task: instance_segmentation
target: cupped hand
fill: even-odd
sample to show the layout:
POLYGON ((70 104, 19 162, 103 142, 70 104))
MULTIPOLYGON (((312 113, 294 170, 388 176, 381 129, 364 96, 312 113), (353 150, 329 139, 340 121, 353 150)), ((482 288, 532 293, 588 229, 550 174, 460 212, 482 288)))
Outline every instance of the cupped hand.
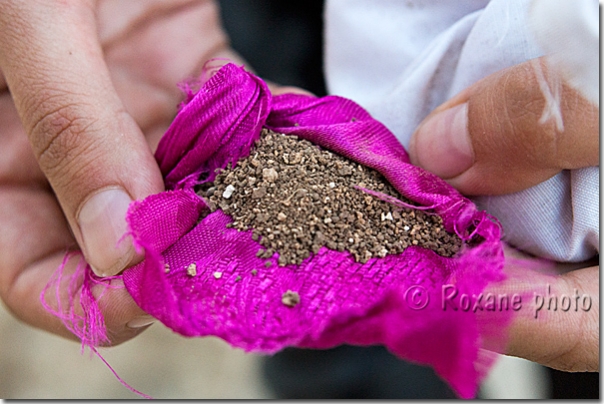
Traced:
MULTIPOLYGON (((125 213, 130 202, 163 190, 163 181, 152 152, 174 116, 181 96, 177 83, 198 76, 206 60, 218 57, 241 61, 229 48, 227 39, 220 26, 217 7, 213 1, 124 1, 119 0, 58 2, 2 0, 0 6, 0 207, 0 297, 11 312, 30 324, 58 334, 74 338, 59 321, 42 307, 39 296, 57 268, 67 250, 80 250, 97 275, 113 275, 139 260, 129 238, 122 239, 126 231, 125 213)), ((107 289, 100 302, 112 344, 117 344, 134 336, 151 320, 132 300, 125 289, 107 289)))
MULTIPOLYGON (((550 68, 544 59, 536 59, 495 73, 477 82, 437 108, 420 125, 412 137, 409 149, 412 162, 438 175, 466 195, 494 195, 511 193, 526 189, 548 179, 561 171, 599 165, 599 107, 589 102, 550 68)), ((515 316, 510 331, 506 353, 532 360, 547 366, 566 371, 597 371, 599 367, 599 269, 594 263, 575 265, 572 271, 568 271, 568 265, 559 264, 553 269, 542 261, 525 257, 520 261, 510 258, 518 252, 508 248, 506 270, 509 278, 503 283, 490 286, 493 293, 527 293, 535 299, 536 295, 548 296, 588 296, 591 302, 589 310, 545 310, 535 318, 535 301, 526 304, 515 316)))

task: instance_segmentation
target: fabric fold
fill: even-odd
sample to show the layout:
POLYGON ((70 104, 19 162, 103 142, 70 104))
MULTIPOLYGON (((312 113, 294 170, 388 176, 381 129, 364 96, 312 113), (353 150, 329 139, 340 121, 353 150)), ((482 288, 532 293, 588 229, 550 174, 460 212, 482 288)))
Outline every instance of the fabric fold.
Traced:
POLYGON ((453 287, 459 294, 478 295, 489 283, 503 280, 503 251, 497 222, 439 178, 410 164, 407 153, 389 130, 352 101, 339 97, 319 98, 289 94, 272 97, 263 80, 232 64, 227 64, 209 79, 196 94, 189 97, 159 145, 156 156, 165 179, 167 191, 132 204, 127 217, 135 243, 145 251, 145 260, 122 274, 124 285, 140 307, 177 333, 191 337, 216 335, 235 347, 254 352, 273 353, 290 346, 309 348, 328 348, 343 344, 366 345, 382 344, 400 358, 431 366, 463 398, 472 398, 496 356, 480 348, 483 340, 502 336, 509 319, 507 315, 485 316, 480 321, 472 310, 447 305, 444 287, 453 287), (219 210, 210 213, 207 202, 195 193, 196 187, 214 179, 217 168, 224 168, 249 154, 263 126, 288 135, 295 135, 378 171, 401 193, 420 208, 441 216, 446 229, 459 235, 466 243, 457 255, 447 258, 419 246, 410 246, 400 254, 371 258, 366 263, 356 262, 350 253, 322 248, 298 265, 278 266, 278 251, 270 258, 259 258, 256 253, 262 247, 252 236, 252 231, 241 231, 227 227, 232 218, 219 210), (297 291, 301 300, 293 307, 283 304, 282 297, 286 291, 297 291))
MULTIPOLYGON (((474 313, 461 310, 443 310, 442 287, 451 284, 461 293, 480 294, 488 283, 502 279, 503 255, 498 224, 438 177, 410 164, 407 153, 390 131, 354 102, 334 96, 319 98, 304 95, 286 94, 273 98, 259 78, 230 63, 217 72, 182 109, 160 144, 156 154, 168 186, 189 191, 195 186, 213 179, 214 171, 247 156, 262 127, 305 139, 380 172, 403 196, 441 216, 446 229, 467 241, 481 240, 475 247, 467 247, 455 258, 445 258, 420 247, 409 247, 402 254, 370 259, 366 264, 356 262, 350 254, 323 248, 299 265, 277 266, 278 252, 268 260, 273 264, 267 268, 266 259, 255 256, 261 245, 252 239, 252 232, 226 228, 231 218, 220 211, 205 214, 198 224, 166 249, 154 240, 164 238, 163 225, 171 220, 166 208, 157 203, 145 218, 128 216, 134 230, 144 222, 157 222, 155 238, 141 239, 141 245, 149 246, 147 260, 123 274, 125 285, 140 306, 175 331, 186 336, 214 335, 246 351, 273 353, 286 347, 329 348, 343 343, 361 345, 383 344, 399 357, 430 365, 463 397, 472 397, 494 356, 480 349, 482 336, 474 313), (288 290, 299 292, 301 302, 293 308, 282 304, 281 297, 288 290)), ((497 317, 503 328, 506 319, 497 317)))

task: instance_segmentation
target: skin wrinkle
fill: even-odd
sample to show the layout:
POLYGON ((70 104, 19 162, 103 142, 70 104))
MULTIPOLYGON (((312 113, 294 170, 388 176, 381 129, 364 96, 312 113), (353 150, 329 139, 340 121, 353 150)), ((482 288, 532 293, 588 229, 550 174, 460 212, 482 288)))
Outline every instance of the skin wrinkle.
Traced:
MULTIPOLYGON (((575 342, 574 346, 569 351, 569 357, 582 357, 585 355, 576 355, 576 352, 585 353, 584 346, 591 347, 595 346, 596 355, 597 355, 599 344, 599 326, 594 330, 593 325, 598 324, 598 319, 593 320, 592 318, 595 314, 596 306, 599 315, 599 295, 598 300, 595 304, 592 300, 592 306, 591 310, 587 312, 583 312, 575 329, 579 331, 579 335, 575 342), (592 327, 588 327, 591 323, 592 327)), ((573 271, 561 277, 567 286, 567 290, 571 291, 575 289, 580 290, 590 290, 573 271), (569 281, 573 280, 572 285, 569 281)), ((599 371, 599 366, 595 366, 588 362, 585 368, 589 371, 599 371)), ((567 364, 567 368, 575 368, 582 363, 576 363, 577 359, 575 359, 575 363, 572 362, 567 364)))
MULTIPOLYGON (((44 34, 45 30, 53 31, 52 27, 48 27, 46 16, 40 16, 40 13, 30 13, 27 19, 22 18, 20 13, 15 10, 11 14, 10 22, 4 21, 0 26, 10 26, 10 30, 0 30, 3 36, 10 38, 10 43, 16 43, 26 48, 16 50, 22 55, 28 55, 28 62, 33 63, 37 66, 37 73, 49 65, 46 63, 36 63, 36 61, 40 61, 45 59, 48 49, 41 47, 37 42, 32 40, 44 34)), ((88 13, 83 17, 81 12, 77 16, 73 16, 66 12, 56 12, 56 10, 50 10, 63 19, 68 19, 71 25, 77 24, 80 29, 88 27, 82 21, 90 20, 92 13, 88 13)), ((26 76, 30 69, 23 65, 23 58, 3 57, 2 52, 2 47, 0 47, 0 65, 8 65, 12 62, 22 63, 20 66, 14 66, 12 70, 19 71, 19 76, 26 76)), ((59 51, 64 51, 64 44, 45 41, 43 46, 48 47, 52 47, 59 51)), ((9 6, 8 9, 4 8, 0 8, 0 21, 5 13, 10 13, 11 9, 9 6)), ((44 71, 41 76, 47 76, 55 72, 44 71)), ((90 43, 86 45, 91 49, 95 48, 95 43, 90 43)), ((19 2, 20 5, 34 3, 34 1, 19 2)), ((84 10, 78 4, 77 11, 84 10)), ((72 74, 78 74, 78 71, 71 71, 72 74)), ((7 82, 11 82, 10 77, 7 77, 7 82)), ((13 87, 19 83, 13 83, 13 87)), ((56 6, 62 3, 55 3, 56 6)), ((40 2, 41 5, 46 2, 40 2)), ((68 54, 72 54, 70 50, 68 54)))
MULTIPOLYGON (((77 111, 82 105, 73 103, 68 105, 63 104, 55 110, 49 111, 36 118, 30 133, 39 164, 45 172, 60 172, 62 164, 67 162, 65 150, 69 151, 80 147, 80 142, 75 140, 83 136, 90 133, 92 127, 101 121, 97 118, 81 118, 77 111)), ((92 140, 90 136, 86 138, 92 140)))
MULTIPOLYGON (((516 149, 521 148, 517 145, 522 145, 522 150, 526 153, 527 157, 526 161, 537 167, 545 168, 549 168, 546 162, 542 162, 542 156, 550 156, 549 150, 543 150, 550 145, 551 141, 543 142, 546 131, 529 132, 525 129, 531 126, 531 122, 537 122, 539 118, 540 114, 536 114, 530 107, 535 103, 535 110, 542 110, 543 106, 543 101, 536 98, 536 93, 522 84, 529 79, 529 73, 526 68, 523 68, 519 77, 509 75, 505 75, 505 82, 504 93, 506 96, 506 117, 505 121, 509 122, 510 126, 510 130, 502 133, 511 133, 512 137, 502 137, 505 139, 513 139, 516 149)), ((550 125, 543 129, 549 129, 550 125)))
MULTIPOLYGON (((27 20, 23 18, 16 10, 10 7, 2 7, 2 3, 0 3, 0 31, 5 42, 8 39, 13 42, 21 38, 25 39, 29 39, 28 32, 24 29, 28 25, 27 20), (10 23, 11 29, 8 31, 2 28, 9 26, 8 20, 10 23)), ((3 65, 5 58, 2 51, 2 47, 0 47, 0 65, 3 65)))
MULTIPOLYGON (((80 159, 78 162, 77 171, 85 171, 89 173, 91 178, 98 178, 98 176, 102 175, 102 169, 97 162, 104 157, 97 150, 102 149, 96 146, 99 140, 83 145, 85 146, 80 152, 88 156, 88 158, 84 160, 80 159), (88 152, 89 150, 93 152, 88 152)), ((60 176, 55 176, 55 183, 61 184, 61 187, 69 189, 74 189, 77 184, 77 179, 64 174, 60 176)), ((80 196, 81 200, 76 203, 77 208, 74 212, 75 218, 79 217, 79 213, 85 201, 89 199, 90 196, 95 194, 99 189, 93 189, 90 193, 87 199, 86 195, 80 196)), ((65 172, 62 169, 60 173, 65 172)))
MULTIPOLYGON (((548 122, 544 125, 538 124, 545 101, 535 81, 534 72, 527 63, 503 70, 483 79, 440 106, 435 111, 451 107, 462 102, 469 102, 468 128, 472 140, 475 158, 475 164, 459 176, 446 180, 467 195, 491 195, 515 192, 549 179, 564 169, 574 169, 598 164, 600 158, 594 154, 600 144, 597 137, 591 135, 597 133, 598 120, 596 115, 597 109, 583 100, 577 92, 564 85, 563 99, 570 99, 569 103, 563 104, 566 132, 562 134, 558 133, 554 122, 548 122), (574 110, 566 105, 575 105, 574 110)), ((411 156, 415 152, 412 137, 411 156)))
MULTIPOLYGON (((515 129, 508 105, 508 99, 504 104, 503 112, 505 115, 505 119, 495 119, 494 122, 498 124, 497 133, 514 133, 515 129)), ((519 149, 518 143, 511 137, 501 137, 501 136, 496 139, 491 140, 498 140, 503 142, 503 146, 512 149, 519 149)), ((489 95, 488 100, 490 101, 488 110, 496 111, 499 101, 497 92, 489 91, 487 94, 489 95)), ((503 89, 503 93, 508 98, 510 93, 507 89, 513 86, 513 84, 510 76, 504 74, 502 87, 503 89)))
MULTIPOLYGON (((562 97, 561 108, 564 122, 567 122, 566 117, 567 111, 573 111, 577 110, 581 111, 579 126, 582 127, 590 127, 590 123, 594 121, 599 122, 599 116, 591 116, 591 111, 585 108, 579 95, 572 88, 562 85, 563 93, 567 91, 572 92, 574 96, 570 96, 562 97)), ((560 169, 568 169, 577 168, 585 166, 599 165, 599 153, 595 162, 588 155, 583 156, 580 154, 572 158, 564 153, 566 145, 562 144, 566 135, 566 130, 565 133, 561 133, 558 137, 557 152, 558 150, 557 158, 560 163, 559 165, 560 169), (584 158, 579 160, 575 157, 584 158)), ((598 128, 594 128, 595 133, 600 133, 595 131, 598 128)), ((598 150, 599 148, 599 140, 598 142, 598 150)))
MULTIPOLYGON (((117 96, 125 93, 113 94, 111 87, 106 84, 110 82, 110 74, 105 71, 101 76, 91 77, 86 72, 103 70, 101 63, 90 64, 90 55, 103 63, 108 62, 110 68, 128 72, 139 71, 148 76, 138 75, 145 81, 133 83, 137 91, 137 98, 130 101, 141 106, 139 119, 150 114, 149 121, 155 126, 145 131, 154 135, 154 144, 168 125, 182 96, 176 85, 180 77, 188 77, 190 66, 203 66, 204 59, 212 57, 208 52, 220 51, 226 43, 224 32, 218 32, 217 13, 209 16, 208 11, 217 10, 205 7, 201 11, 206 15, 196 15, 192 8, 181 14, 183 18, 174 19, 163 24, 157 19, 159 30, 151 32, 151 24, 142 36, 124 46, 114 59, 101 59, 103 55, 100 46, 96 47, 93 53, 72 51, 70 56, 64 41, 51 41, 48 35, 41 40, 52 45, 49 49, 43 48, 34 49, 31 39, 42 31, 55 28, 45 17, 35 13, 27 3, 13 3, 21 8, 29 8, 23 12, 37 14, 26 21, 25 25, 18 28, 19 32, 32 34, 13 37, 17 45, 11 49, 4 48, 0 59, 9 53, 16 52, 9 60, 2 60, 3 72, 14 71, 11 84, 17 99, 22 116, 31 117, 32 113, 40 113, 38 98, 47 89, 48 83, 40 78, 56 77, 53 83, 61 83, 58 90, 51 93, 54 97, 46 109, 54 109, 55 113, 64 115, 54 130, 65 131, 53 144, 59 144, 69 131, 68 124, 84 129, 89 122, 68 119, 73 116, 66 110, 58 108, 62 99, 66 99, 71 108, 82 107, 78 100, 92 97, 84 107, 89 107, 95 120, 101 120, 109 114, 101 109, 109 101, 116 100, 116 112, 111 112, 108 121, 114 136, 105 135, 96 139, 103 142, 106 149, 116 151, 107 156, 109 169, 120 160, 144 162, 151 162, 150 146, 140 138, 133 139, 133 149, 125 157, 123 143, 128 140, 126 134, 139 131, 138 127, 123 107, 117 96), (153 53, 157 38, 166 38, 165 44, 182 42, 186 49, 180 60, 170 46, 153 53), (141 44, 146 47, 138 58, 127 58, 128 50, 141 44), (196 46, 193 40, 201 36, 210 40, 208 47, 196 46), (39 50, 48 51, 55 55, 52 60, 40 59, 44 53, 39 50), (34 59, 41 65, 33 71, 30 67, 34 59), (102 86, 93 90, 91 86, 103 81, 102 86), (161 71, 151 70, 150 65, 160 66, 161 71), (183 27, 188 28, 189 35, 182 35, 183 27), (158 104, 149 104, 154 99, 160 100, 158 104), (152 73, 164 79, 160 82, 152 73), (204 24, 211 19, 212 25, 204 24), (49 64, 55 67, 41 67, 49 64), (28 24, 35 20, 34 26, 28 24)), ((74 237, 60 208, 53 191, 40 170, 33 151, 24 154, 25 148, 13 147, 12 139, 23 139, 17 143, 31 148, 8 89, 1 95, 8 98, 9 104, 0 105, 0 114, 5 120, 2 130, 9 129, 8 141, 0 140, 0 159, 5 162, 5 156, 22 155, 27 162, 26 167, 37 167, 40 178, 36 180, 34 170, 22 170, 22 164, 9 170, 0 181, 0 200, 5 202, 4 212, 11 208, 16 217, 7 216, 0 213, 2 233, 7 237, 11 234, 12 239, 0 244, 0 273, 5 275, 2 285, 2 289, 8 289, 7 283, 11 285, 11 295, 5 303, 22 320, 34 326, 65 336, 71 336, 58 319, 45 312, 39 301, 39 294, 57 268, 67 245, 75 247, 74 237), (31 197, 26 203, 5 199, 6 195, 16 190, 30 192, 31 197), (51 205, 37 210, 34 201, 42 201, 51 198, 51 205), (6 184, 5 178, 14 177, 10 185, 6 184), (62 225, 55 225, 60 218, 62 225), (17 246, 23 253, 16 253, 17 246), (66 239, 65 244, 56 244, 66 239), (13 277, 9 283, 8 276, 13 277), (26 227, 21 222, 28 223, 26 227)), ((108 290, 101 302, 101 309, 104 314, 110 335, 114 337, 113 344, 117 344, 137 334, 125 326, 127 322, 143 314, 124 290, 108 290)), ((93 158, 87 160, 85 170, 92 171, 92 177, 87 177, 86 193, 75 189, 65 203, 71 205, 86 198, 88 194, 105 186, 106 171, 102 176, 94 170, 101 170, 98 162, 101 151, 94 144, 81 144, 78 149, 61 153, 62 161, 66 162, 65 156, 81 151, 93 158)), ((148 192, 148 183, 155 183, 154 172, 140 168, 140 163, 127 172, 122 170, 113 174, 114 179, 127 185, 128 192, 140 197, 148 192)), ((80 18, 74 14, 59 13, 47 3, 39 3, 61 20, 73 19, 75 24, 63 24, 54 34, 71 36, 79 30, 90 33, 90 26, 82 27, 86 22, 94 21, 92 13, 77 11, 84 16, 80 18)), ((130 91, 127 83, 119 83, 114 80, 110 83, 118 89, 130 91)), ((44 123, 32 122, 27 127, 35 126, 35 131, 44 131, 44 123)), ((64 181, 75 188, 77 179, 67 180, 59 177, 53 183, 64 181)), ((91 35, 88 40, 78 41, 85 47, 89 46, 97 35, 91 35)), ((237 60, 235 52, 225 49, 222 55, 237 60)), ((69 168, 81 173, 82 167, 73 166, 69 168)), ((0 31, 11 26, 0 23, 0 31)), ((93 121, 87 132, 97 125, 93 121)), ((107 19, 111 23, 111 16, 107 15, 107 19)), ((72 210, 68 216, 75 216, 72 210)), ((76 159, 78 166, 82 163, 76 159)), ((140 2, 146 6, 148 2, 140 2)), ((74 6, 80 3, 72 2, 74 6)))
MULTIPOLYGON (((574 329, 578 330, 579 335, 574 338, 572 343, 564 350, 554 354, 551 358, 546 360, 544 357, 541 361, 544 365, 564 371, 568 369, 575 369, 578 371, 582 371, 581 367, 591 368, 590 366, 578 361, 581 355, 577 355, 577 352, 582 352, 585 345, 585 337, 586 333, 582 329, 581 325, 577 325, 574 329), (574 360, 569 360, 572 358, 577 358, 574 360)), ((587 313, 583 313, 580 318, 585 318, 587 313)))
MULTIPOLYGON (((580 343, 581 339, 581 335, 578 336, 574 334, 574 332, 578 332, 583 335, 583 329, 575 325, 575 327, 568 327, 568 324, 565 325, 572 330, 573 330, 573 337, 572 341, 566 348, 559 352, 554 354, 553 357, 548 360, 543 359, 546 364, 553 364, 562 362, 563 364, 567 361, 562 359, 570 355, 573 351, 580 343)), ((572 289, 571 285, 569 285, 568 278, 563 275, 559 281, 563 284, 556 293, 560 295, 559 291, 571 291, 572 289)), ((586 313, 582 313, 580 317, 585 319, 586 313)), ((557 324, 562 323, 558 317, 557 324)), ((562 365, 562 367, 568 366, 570 364, 565 364, 567 365, 562 365)))
MULTIPOLYGON (((31 80, 28 86, 32 93, 30 96, 22 98, 16 102, 21 108, 23 116, 32 116, 33 118, 27 122, 30 124, 24 128, 28 134, 32 134, 36 129, 36 124, 43 120, 44 116, 68 107, 72 107, 76 110, 79 108, 84 109, 88 108, 93 109, 95 104, 90 104, 86 100, 90 100, 90 89, 84 93, 76 91, 72 88, 79 88, 78 82, 66 83, 61 83, 62 88, 49 88, 49 83, 38 80, 31 80), (46 105, 58 105, 55 109, 44 106, 46 105), (77 102, 73 101, 77 97, 77 102)), ((43 77, 52 76, 55 72, 46 71, 39 76, 43 77)))
MULTIPOLYGON (((566 312, 560 311, 542 311, 541 313, 550 316, 547 323, 539 326, 532 315, 520 319, 512 326, 518 330, 511 335, 517 335, 507 350, 508 355, 522 357, 562 371, 597 371, 599 366, 598 353, 598 342, 599 328, 587 328, 584 324, 598 324, 597 319, 599 311, 599 298, 592 301, 592 307, 588 312, 570 310, 566 312), (546 327, 548 334, 540 335, 535 334, 535 328, 546 327), (555 347, 546 348, 553 340, 555 347), (533 340, 532 344, 526 344, 526 339, 533 340)), ((559 275, 553 278, 536 279, 532 282, 542 288, 551 283, 552 287, 551 293, 559 298, 562 294, 572 296, 575 289, 593 297, 597 296, 597 289, 586 283, 590 273, 584 271, 598 271, 598 267, 591 267, 577 270, 559 275)), ((520 291, 513 284, 500 290, 514 293, 520 291)), ((562 270, 559 264, 555 271, 562 270)))

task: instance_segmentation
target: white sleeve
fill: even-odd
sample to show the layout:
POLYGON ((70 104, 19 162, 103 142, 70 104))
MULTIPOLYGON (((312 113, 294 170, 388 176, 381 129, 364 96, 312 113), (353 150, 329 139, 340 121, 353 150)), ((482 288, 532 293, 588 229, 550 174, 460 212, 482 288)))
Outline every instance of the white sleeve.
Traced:
MULTIPOLYGON (((529 0, 456 1, 442 0, 328 0, 325 14, 326 26, 325 60, 327 85, 330 93, 344 96, 355 100, 389 128, 406 147, 415 128, 433 109, 463 89, 494 72, 544 55, 530 29, 529 13, 531 4, 529 0)), ((565 171, 535 187, 511 195, 475 198, 475 202, 501 221, 504 231, 504 239, 512 245, 539 256, 562 261, 580 261, 588 259, 599 253, 599 167, 571 171, 565 171)), ((572 2, 598 0, 565 0, 572 2)), ((592 18, 599 19, 597 12, 592 18)))

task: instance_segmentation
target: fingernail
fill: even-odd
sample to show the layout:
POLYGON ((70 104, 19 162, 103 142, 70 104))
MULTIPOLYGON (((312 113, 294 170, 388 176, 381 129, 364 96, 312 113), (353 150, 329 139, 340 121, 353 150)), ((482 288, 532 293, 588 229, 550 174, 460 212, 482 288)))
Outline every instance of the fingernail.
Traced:
POLYGON ((151 316, 141 316, 141 317, 133 319, 127 323, 127 327, 134 329, 141 328, 152 324, 157 320, 153 317, 151 316))
POLYGON ((474 154, 468 128, 468 104, 464 103, 443 111, 433 116, 420 125, 412 140, 412 159, 415 164, 445 179, 456 177, 471 167, 474 162, 474 154))
POLYGON ((89 264, 98 276, 114 276, 124 269, 133 258, 135 253, 130 236, 123 238, 127 231, 126 215, 129 205, 132 201, 128 194, 122 189, 108 189, 92 196, 84 205, 79 214, 78 220, 83 240, 83 250, 89 264))

